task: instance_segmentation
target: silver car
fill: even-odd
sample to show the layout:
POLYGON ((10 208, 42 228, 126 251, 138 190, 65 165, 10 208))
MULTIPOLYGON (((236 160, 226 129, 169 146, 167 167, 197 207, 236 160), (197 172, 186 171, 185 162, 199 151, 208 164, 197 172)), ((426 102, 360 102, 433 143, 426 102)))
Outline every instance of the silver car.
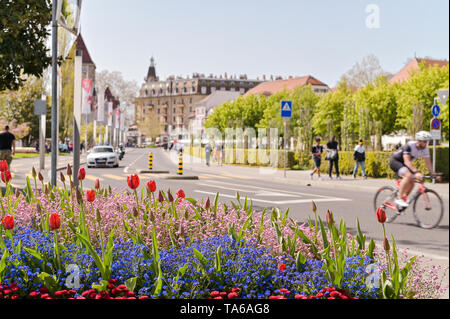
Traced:
POLYGON ((87 156, 87 168, 103 166, 116 167, 120 166, 119 165, 119 155, 115 152, 113 147, 109 146, 96 146, 91 150, 87 156))

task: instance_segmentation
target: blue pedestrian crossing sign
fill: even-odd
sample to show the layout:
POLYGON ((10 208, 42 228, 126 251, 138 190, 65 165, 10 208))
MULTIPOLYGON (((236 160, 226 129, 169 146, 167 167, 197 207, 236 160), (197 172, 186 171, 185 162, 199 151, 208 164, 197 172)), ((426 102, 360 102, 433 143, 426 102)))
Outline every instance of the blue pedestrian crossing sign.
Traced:
POLYGON ((281 101, 281 117, 284 118, 291 118, 292 116, 292 101, 281 101))

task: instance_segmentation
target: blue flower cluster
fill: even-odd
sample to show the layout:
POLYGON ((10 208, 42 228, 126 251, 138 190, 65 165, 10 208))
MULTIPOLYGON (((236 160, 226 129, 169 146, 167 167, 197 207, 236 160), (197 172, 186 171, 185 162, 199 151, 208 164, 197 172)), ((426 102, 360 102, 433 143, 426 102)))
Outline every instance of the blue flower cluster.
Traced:
MULTIPOLYGON (((254 241, 237 242, 228 236, 220 236, 201 241, 195 241, 190 245, 183 245, 159 252, 161 273, 160 292, 154 296, 158 283, 152 259, 146 259, 143 253, 148 247, 119 239, 115 241, 113 254, 112 277, 122 283, 131 278, 137 278, 135 292, 139 295, 163 298, 208 298, 211 291, 223 291, 240 288, 239 298, 265 298, 278 293, 282 287, 291 291, 290 298, 296 294, 309 295, 315 294, 325 287, 333 286, 328 280, 321 261, 317 260, 307 260, 301 271, 297 271, 296 266, 291 257, 280 260, 273 256, 270 249, 258 247, 254 241), (286 268, 283 272, 277 267, 281 263, 286 263, 286 268)), ((61 252, 61 269, 56 269, 52 234, 41 233, 29 228, 16 229, 14 236, 15 248, 19 243, 22 248, 19 253, 11 255, 7 260, 7 266, 3 274, 5 284, 16 282, 25 294, 39 288, 42 284, 37 278, 41 271, 56 276, 59 287, 64 290, 69 273, 65 272, 66 266, 73 264, 79 266, 80 292, 88 289, 102 279, 92 257, 81 247, 74 243, 66 243, 61 252), (34 254, 24 248, 36 250, 34 254), (38 253, 42 258, 37 258, 38 253)), ((377 289, 366 287, 365 280, 367 276, 365 269, 371 261, 358 255, 347 260, 343 288, 359 298, 376 298, 377 289)), ((5 240, 8 250, 12 251, 10 241, 5 240)))

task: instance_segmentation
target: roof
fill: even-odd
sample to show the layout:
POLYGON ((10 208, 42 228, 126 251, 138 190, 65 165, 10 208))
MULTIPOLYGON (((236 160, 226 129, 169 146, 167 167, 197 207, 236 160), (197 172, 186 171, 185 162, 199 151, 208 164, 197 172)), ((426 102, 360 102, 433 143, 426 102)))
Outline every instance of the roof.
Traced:
POLYGON ((247 92, 244 96, 252 95, 263 94, 267 96, 280 92, 284 90, 291 91, 298 87, 308 85, 308 84, 318 86, 323 86, 328 88, 328 85, 318 80, 310 75, 306 76, 290 79, 269 82, 265 82, 258 85, 252 89, 247 92))
POLYGON ((82 37, 80 32, 76 40, 76 49, 78 50, 82 50, 82 63, 85 64, 91 64, 95 65, 90 55, 82 37))
POLYGON ((231 91, 216 91, 214 92, 203 99, 196 103, 197 106, 203 106, 207 109, 220 105, 228 101, 237 99, 241 94, 239 92, 231 91))
POLYGON ((390 81, 392 83, 398 83, 403 81, 407 81, 411 75, 412 72, 418 69, 421 63, 425 63, 426 68, 427 67, 436 66, 440 68, 448 65, 449 63, 448 61, 444 60, 427 59, 417 58, 413 58, 409 63, 402 68, 398 73, 394 75, 390 81))

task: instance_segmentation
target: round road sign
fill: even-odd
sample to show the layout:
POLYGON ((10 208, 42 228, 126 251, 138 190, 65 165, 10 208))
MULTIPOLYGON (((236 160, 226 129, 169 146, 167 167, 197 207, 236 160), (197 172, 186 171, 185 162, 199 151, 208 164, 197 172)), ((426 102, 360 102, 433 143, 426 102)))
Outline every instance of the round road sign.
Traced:
POLYGON ((437 130, 439 130, 441 125, 441 123, 439 119, 435 118, 434 118, 431 123, 431 125, 432 129, 437 130))
POLYGON ((439 116, 441 111, 439 106, 436 103, 432 108, 432 114, 434 117, 438 117, 439 116))

